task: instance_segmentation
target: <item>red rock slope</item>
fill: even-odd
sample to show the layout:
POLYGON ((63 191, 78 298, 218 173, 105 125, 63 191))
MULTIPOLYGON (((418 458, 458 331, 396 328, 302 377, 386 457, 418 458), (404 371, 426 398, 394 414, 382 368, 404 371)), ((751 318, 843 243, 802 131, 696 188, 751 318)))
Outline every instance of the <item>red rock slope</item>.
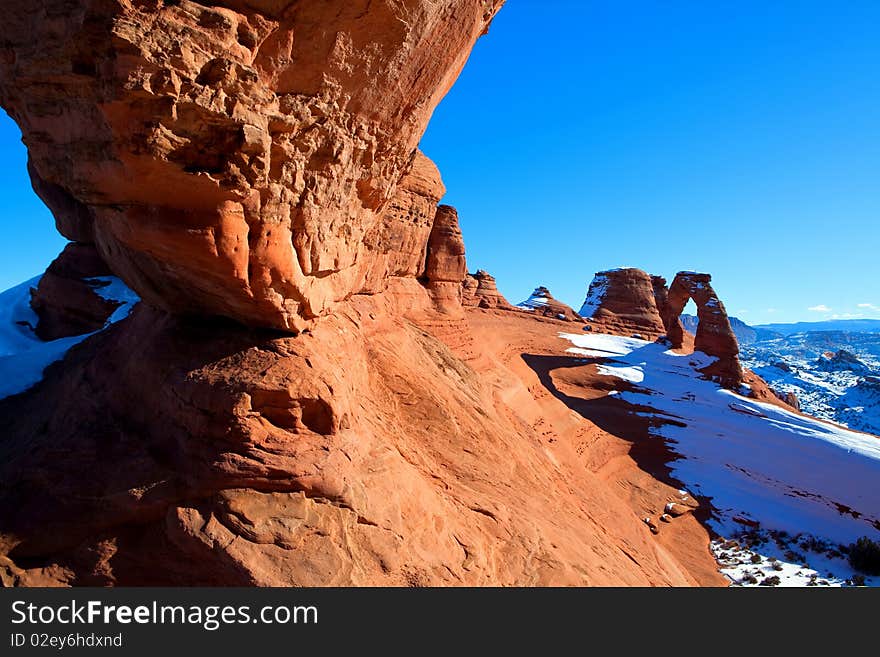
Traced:
POLYGON ((0 575, 7 584, 466 585, 680 585, 721 583, 707 548, 709 535, 690 517, 653 535, 641 518, 658 513, 676 495, 674 482, 663 483, 663 454, 653 453, 642 420, 623 414, 596 384, 588 367, 570 369, 574 359, 558 356, 566 345, 556 334, 572 324, 521 313, 470 309, 465 320, 442 319, 426 296, 419 312, 392 307, 403 293, 357 297, 308 333, 292 337, 211 322, 176 319, 141 304, 131 317, 76 347, 64 362, 49 369, 45 381, 29 393, 0 402, 0 416, 8 432, 0 445, 0 575), (593 421, 571 411, 572 398, 593 406, 593 421))

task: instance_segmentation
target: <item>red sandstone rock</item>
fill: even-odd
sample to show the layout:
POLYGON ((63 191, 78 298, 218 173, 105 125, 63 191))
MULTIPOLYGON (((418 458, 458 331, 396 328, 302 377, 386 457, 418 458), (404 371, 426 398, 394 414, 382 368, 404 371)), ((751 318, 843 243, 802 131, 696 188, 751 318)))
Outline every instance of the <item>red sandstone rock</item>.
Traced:
POLYGON ((572 321, 583 323, 584 319, 569 306, 555 299, 547 288, 542 285, 535 289, 530 297, 516 306, 544 317, 549 317, 566 321, 572 321))
POLYGON ((461 314, 462 304, 462 284, 467 274, 467 268, 465 256, 465 248, 456 210, 450 206, 441 205, 437 209, 428 243, 424 277, 428 282, 428 291, 438 309, 445 312, 461 314))
POLYGON ((71 239, 94 242, 104 260, 147 302, 174 311, 227 315, 246 324, 298 330, 353 293, 383 289, 388 269, 410 270, 425 248, 424 208, 415 208, 411 227, 396 227, 400 252, 391 254, 376 236, 383 223, 400 224, 400 211, 411 205, 412 181, 396 191, 403 175, 420 176, 416 147, 433 109, 455 80, 478 36, 484 32, 503 0, 325 1, 130 2, 126 0, 35 0, 7 5, 0 33, 0 102, 21 127, 35 189, 54 212, 59 229, 71 239))
POLYGON ((689 299, 693 299, 697 307, 699 322, 694 342, 694 349, 715 357, 716 361, 701 371, 718 380, 727 387, 737 387, 743 380, 743 373, 738 358, 739 348, 723 304, 718 298, 710 284, 711 278, 709 274, 690 272, 679 272, 669 288, 666 304, 662 314, 668 337, 674 348, 680 348, 684 343, 684 332, 679 317, 689 299))
MULTIPOLYGON (((58 584, 127 585, 684 585, 699 582, 690 570, 719 583, 705 532, 691 525, 687 548, 658 543, 643 526, 626 490, 636 490, 656 509, 674 490, 652 479, 627 456, 630 442, 601 432, 543 388, 521 354, 544 353, 558 345, 558 328, 523 313, 473 313, 487 325, 471 327, 466 320, 435 320, 430 331, 401 317, 396 293, 355 296, 307 332, 293 337, 211 320, 174 318, 141 303, 128 318, 75 347, 64 361, 49 368, 43 383, 18 397, 0 401, 0 581, 10 585, 58 584), (480 355, 466 362, 456 354, 476 347, 480 355), (472 342, 455 353, 444 341, 472 342), (584 432, 592 432, 586 455, 581 448, 584 432), (638 485, 621 486, 621 477, 632 477, 638 485), (607 482, 597 472, 614 472, 607 482)), ((427 318, 432 311, 427 292, 412 279, 397 279, 422 300, 427 318)))
POLYGON ((515 308, 497 289, 496 279, 484 270, 479 270, 473 275, 468 274, 463 284, 463 303, 467 306, 477 306, 483 308, 496 308, 506 310, 514 310, 515 308))
POLYGON ((40 338, 47 341, 91 332, 101 328, 120 303, 103 298, 96 291, 103 283, 87 280, 112 274, 92 245, 72 243, 67 245, 60 255, 53 261, 41 278, 37 287, 32 291, 31 306, 39 318, 35 331, 40 338))
MULTIPOLYGON (((486 0, 307 2, 260 0, 191 1, 37 0, 7 8, 0 41, 0 100, 24 129, 34 187, 52 208, 62 233, 95 244, 103 258, 146 299, 129 318, 76 346, 29 392, 0 402, 0 579, 4 584, 483 585, 680 585, 719 580, 704 531, 691 522, 686 546, 676 545, 672 529, 653 539, 642 527, 636 509, 655 506, 671 492, 630 459, 632 426, 619 438, 586 420, 545 388, 555 380, 569 399, 596 399, 595 389, 565 384, 573 365, 531 370, 522 355, 554 352, 559 327, 524 313, 473 313, 484 326, 436 310, 461 292, 465 259, 451 209, 434 210, 443 188, 435 167, 414 149, 426 122, 500 2, 486 0), (226 315, 251 325, 310 330, 290 337, 213 318, 169 315, 152 307, 226 315)), ((578 317, 546 292, 541 313, 578 317)))
POLYGON ((425 272, 427 244, 437 212, 438 201, 446 193, 440 174, 433 162, 417 150, 411 165, 398 184, 395 194, 380 215, 379 220, 365 237, 364 247, 371 255, 364 292, 375 293, 386 289, 388 277, 423 277, 425 272))
POLYGON ((635 268, 620 268, 596 273, 579 314, 590 319, 596 331, 627 335, 640 334, 644 339, 652 340, 666 332, 655 300, 655 285, 652 277, 643 271, 635 268))

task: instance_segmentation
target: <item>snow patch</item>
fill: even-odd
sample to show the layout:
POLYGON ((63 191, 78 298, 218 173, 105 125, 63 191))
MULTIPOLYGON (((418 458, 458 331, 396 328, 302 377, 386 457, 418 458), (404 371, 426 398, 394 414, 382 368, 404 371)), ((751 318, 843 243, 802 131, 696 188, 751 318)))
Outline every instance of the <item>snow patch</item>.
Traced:
POLYGON ((528 299, 517 304, 518 307, 531 310, 547 305, 548 301, 543 289, 539 287, 535 289, 528 299))
MULTIPOLYGON (((0 293, 0 399, 26 391, 41 380, 46 367, 64 357, 70 348, 89 337, 92 333, 45 342, 36 335, 34 331, 39 319, 30 306, 31 292, 39 283, 41 275, 16 286, 0 293)), ((116 277, 108 276, 86 280, 95 283, 95 292, 106 299, 121 303, 108 320, 104 328, 126 317, 139 297, 116 277)))
POLYGON ((601 305, 607 293, 609 285, 609 278, 603 274, 597 274, 594 278, 589 287, 586 298, 579 312, 582 317, 591 318, 601 305))

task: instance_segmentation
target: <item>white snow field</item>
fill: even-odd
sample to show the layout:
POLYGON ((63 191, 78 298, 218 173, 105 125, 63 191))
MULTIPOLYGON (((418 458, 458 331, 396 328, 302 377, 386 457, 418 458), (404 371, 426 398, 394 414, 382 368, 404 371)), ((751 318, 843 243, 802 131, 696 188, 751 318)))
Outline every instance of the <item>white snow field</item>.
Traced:
MULTIPOLYGON (((663 344, 609 335, 559 333, 573 345, 566 352, 599 360, 598 373, 616 377, 627 383, 615 396, 634 405, 651 407, 660 423, 652 432, 683 458, 671 462, 672 475, 696 494, 710 498, 714 509, 711 528, 724 538, 740 538, 739 545, 724 548, 725 540, 712 546, 724 573, 737 583, 752 584, 778 575, 780 585, 808 585, 815 572, 815 585, 840 585, 856 576, 840 549, 863 536, 878 540, 880 532, 880 438, 841 427, 742 396, 702 378, 697 370, 713 360, 701 352, 685 355, 676 354, 663 344), (751 572, 763 568, 768 572, 758 577, 751 572), (662 423, 664 419, 674 420, 676 424, 662 423)), ((867 577, 865 584, 880 584, 867 577)))
MULTIPOLYGON (((0 399, 26 391, 42 379, 44 369, 52 363, 62 359, 70 348, 89 337, 92 333, 45 342, 33 332, 39 319, 30 306, 31 289, 37 286, 40 280, 39 276, 0 293, 0 399)), ((105 327, 126 317, 139 298, 120 279, 111 276, 86 279, 95 284, 95 292, 105 298, 121 303, 108 320, 105 327)))

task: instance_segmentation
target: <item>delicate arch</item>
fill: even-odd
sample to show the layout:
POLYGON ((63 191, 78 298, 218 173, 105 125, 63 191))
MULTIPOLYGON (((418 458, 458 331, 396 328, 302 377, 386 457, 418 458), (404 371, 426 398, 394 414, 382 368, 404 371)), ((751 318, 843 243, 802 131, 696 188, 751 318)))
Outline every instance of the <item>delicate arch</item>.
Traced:
POLYGON ((655 284, 655 292, 668 339, 674 348, 682 348, 684 341, 684 329, 679 318, 690 298, 696 303, 699 322, 695 338, 694 349, 716 357, 716 361, 703 370, 727 386, 734 387, 740 384, 743 376, 738 357, 739 347, 724 306, 711 286, 711 275, 697 272, 678 272, 665 295, 658 295, 655 284))

